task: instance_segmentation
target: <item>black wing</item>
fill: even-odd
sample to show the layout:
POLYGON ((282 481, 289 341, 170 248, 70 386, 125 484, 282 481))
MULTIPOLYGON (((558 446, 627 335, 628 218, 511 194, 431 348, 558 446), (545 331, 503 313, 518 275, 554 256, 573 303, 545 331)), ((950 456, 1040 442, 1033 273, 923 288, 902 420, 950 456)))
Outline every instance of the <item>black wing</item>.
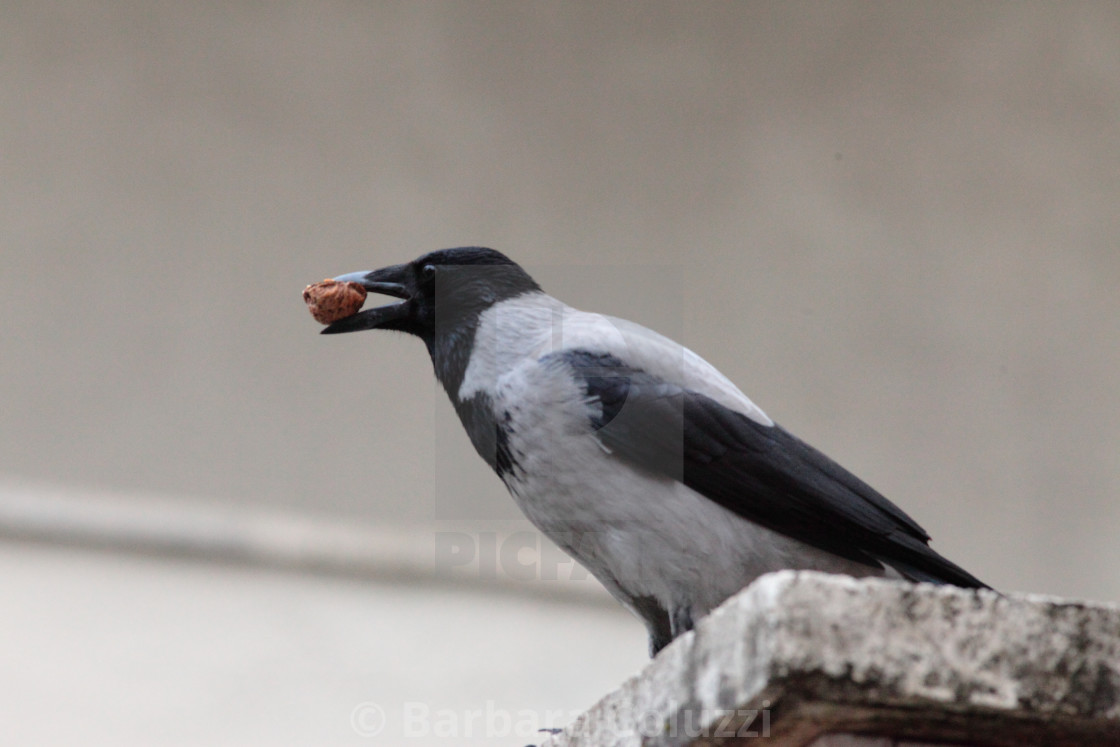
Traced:
POLYGON ((742 517, 829 552, 879 568, 885 562, 913 580, 986 588, 985 584, 928 547, 929 535, 898 507, 828 457, 776 425, 763 425, 703 395, 626 365, 613 356, 580 351, 553 354, 573 368, 592 406, 592 423, 602 444, 615 454, 648 471, 672 477, 742 517))

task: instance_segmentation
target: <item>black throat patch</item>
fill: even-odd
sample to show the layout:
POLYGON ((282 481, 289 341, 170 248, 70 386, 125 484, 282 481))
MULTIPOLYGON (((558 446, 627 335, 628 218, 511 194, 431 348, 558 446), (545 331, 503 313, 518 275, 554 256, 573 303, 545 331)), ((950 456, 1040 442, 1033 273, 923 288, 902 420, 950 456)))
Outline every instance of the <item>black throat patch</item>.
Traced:
POLYGON ((452 398, 455 409, 476 451, 504 482, 508 483, 508 478, 520 471, 520 465, 510 446, 510 437, 513 433, 511 415, 508 410, 496 418, 491 398, 484 393, 478 393, 463 402, 452 398))

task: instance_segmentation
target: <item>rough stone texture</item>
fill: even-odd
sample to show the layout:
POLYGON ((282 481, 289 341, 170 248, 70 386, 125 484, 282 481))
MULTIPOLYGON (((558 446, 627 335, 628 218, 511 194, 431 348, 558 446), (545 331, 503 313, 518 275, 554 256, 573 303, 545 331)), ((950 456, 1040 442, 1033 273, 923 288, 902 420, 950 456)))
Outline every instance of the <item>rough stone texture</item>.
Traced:
POLYGON ((1048 598, 812 573, 783 572, 763 577, 704 619, 695 632, 677 640, 642 672, 544 744, 548 747, 664 745, 750 744, 768 733, 772 744, 806 745, 829 733, 892 737, 902 743, 929 741, 986 745, 1059 744, 1120 744, 1120 607, 1048 598))
POLYGON ((884 737, 850 734, 829 733, 814 740, 808 747, 959 747, 968 747, 959 743, 935 742, 919 742, 908 740, 896 740, 889 737, 884 737))

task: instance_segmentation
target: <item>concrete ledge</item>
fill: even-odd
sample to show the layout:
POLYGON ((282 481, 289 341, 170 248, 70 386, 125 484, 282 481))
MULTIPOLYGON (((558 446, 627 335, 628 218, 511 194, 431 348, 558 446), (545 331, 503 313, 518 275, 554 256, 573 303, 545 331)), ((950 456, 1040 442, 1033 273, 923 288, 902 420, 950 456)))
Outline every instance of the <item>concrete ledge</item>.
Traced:
POLYGON ((738 744, 825 745, 890 745, 899 740, 980 745, 1059 745, 1120 744, 1120 607, 1047 598, 802 572, 783 572, 763 577, 704 619, 694 632, 677 640, 643 671, 545 743, 545 747, 738 744))
POLYGON ((447 525, 375 525, 277 509, 212 504, 199 500, 181 500, 155 495, 132 495, 85 489, 79 490, 0 478, 0 540, 36 542, 111 551, 193 559, 201 561, 283 569, 388 582, 472 587, 520 596, 533 595, 547 599, 618 610, 618 605, 588 573, 576 578, 524 573, 525 569, 552 567, 550 558, 566 557, 558 550, 546 550, 543 538, 527 523, 506 522, 506 528, 495 532, 491 521, 484 530, 461 522, 447 525), (528 535, 532 541, 511 543, 521 551, 516 563, 498 562, 499 547, 528 535), (438 562, 449 543, 462 540, 466 558, 438 562), (483 563, 482 532, 488 533, 492 549, 483 563))

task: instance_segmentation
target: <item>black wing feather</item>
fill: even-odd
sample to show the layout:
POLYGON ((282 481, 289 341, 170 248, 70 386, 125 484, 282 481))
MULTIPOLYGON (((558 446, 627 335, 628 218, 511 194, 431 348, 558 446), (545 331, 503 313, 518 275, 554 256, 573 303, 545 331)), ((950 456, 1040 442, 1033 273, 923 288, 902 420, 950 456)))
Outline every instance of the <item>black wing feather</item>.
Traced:
POLYGON ((871 487, 820 452, 777 425, 763 425, 706 396, 628 366, 612 355, 578 351, 552 354, 569 364, 584 387, 591 407, 591 421, 601 442, 614 454, 646 470, 678 480, 735 513, 781 533, 840 556, 877 567, 884 561, 910 578, 969 587, 987 586, 928 547, 929 535, 913 519, 871 487))

